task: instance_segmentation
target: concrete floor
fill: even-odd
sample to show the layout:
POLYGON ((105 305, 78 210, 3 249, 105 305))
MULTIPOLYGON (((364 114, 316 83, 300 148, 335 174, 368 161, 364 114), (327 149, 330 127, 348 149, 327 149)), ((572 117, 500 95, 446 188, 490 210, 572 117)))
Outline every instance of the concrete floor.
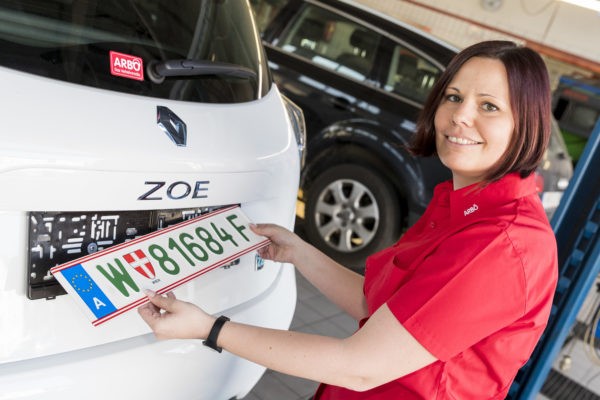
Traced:
MULTIPOLYGON (((297 331, 326 335, 336 337, 348 337, 357 329, 357 323, 347 314, 331 303, 298 273, 296 273, 298 293, 298 300, 293 320, 290 329, 297 331)), ((243 400, 305 400, 311 398, 319 383, 267 370, 253 390, 243 400)))

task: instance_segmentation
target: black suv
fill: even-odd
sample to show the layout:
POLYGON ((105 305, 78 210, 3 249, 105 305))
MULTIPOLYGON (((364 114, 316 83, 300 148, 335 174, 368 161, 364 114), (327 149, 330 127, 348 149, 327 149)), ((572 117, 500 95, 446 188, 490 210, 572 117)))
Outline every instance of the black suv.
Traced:
POLYGON ((363 267, 365 256, 396 241, 403 229, 413 223, 423 212, 437 183, 450 177, 449 173, 436 158, 416 158, 407 153, 404 148, 414 131, 416 118, 430 89, 448 62, 456 53, 456 49, 412 28, 341 1, 267 0, 252 0, 274 79, 282 91, 304 110, 307 127, 307 161, 303 172, 301 199, 305 204, 305 229, 308 240, 347 266, 358 268, 363 267))
MULTIPOLYGON (((415 130, 417 116, 434 83, 458 50, 426 33, 354 3, 336 0, 251 0, 274 79, 281 91, 304 110, 307 129, 307 159, 302 175, 300 198, 304 203, 304 231, 309 241, 343 264, 361 270, 366 256, 396 241, 404 229, 414 223, 424 210, 431 197, 436 184, 452 176, 436 157, 416 158, 404 150, 415 130)), ((556 196, 548 196, 546 203, 556 206, 556 196)), ((555 181, 547 179, 548 171, 544 170, 539 176, 540 180, 555 181)))

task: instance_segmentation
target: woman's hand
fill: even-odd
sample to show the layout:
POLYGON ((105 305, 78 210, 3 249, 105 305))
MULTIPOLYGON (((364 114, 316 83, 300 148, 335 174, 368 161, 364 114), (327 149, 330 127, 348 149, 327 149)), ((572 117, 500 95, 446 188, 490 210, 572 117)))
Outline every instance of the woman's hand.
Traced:
POLYGON ((264 259, 295 264, 296 258, 301 250, 302 246, 305 242, 294 233, 280 226, 272 224, 250 224, 250 229, 257 234, 269 238, 272 243, 258 250, 259 255, 264 259))
POLYGON ((182 301, 176 299, 174 294, 170 292, 165 296, 159 295, 151 291, 147 291, 146 293, 150 302, 138 308, 138 311, 142 318, 150 327, 158 339, 206 339, 215 320, 215 318, 206 313, 198 307, 190 303, 182 301))

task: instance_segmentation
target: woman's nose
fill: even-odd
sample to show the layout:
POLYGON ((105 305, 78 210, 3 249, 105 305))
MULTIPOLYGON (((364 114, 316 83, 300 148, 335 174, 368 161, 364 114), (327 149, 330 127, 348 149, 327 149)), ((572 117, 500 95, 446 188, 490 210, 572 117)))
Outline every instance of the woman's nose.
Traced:
POLYGON ((452 115, 452 123, 456 125, 472 126, 474 117, 473 112, 470 107, 465 103, 461 103, 459 107, 457 107, 452 115))

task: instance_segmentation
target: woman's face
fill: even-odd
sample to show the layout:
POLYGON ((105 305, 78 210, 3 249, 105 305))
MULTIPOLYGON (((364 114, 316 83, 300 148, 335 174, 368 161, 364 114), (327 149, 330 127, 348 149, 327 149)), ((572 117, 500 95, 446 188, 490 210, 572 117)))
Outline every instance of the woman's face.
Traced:
POLYGON ((455 190, 481 181, 490 168, 500 159, 507 149, 514 129, 514 120, 511 109, 507 76, 505 68, 501 61, 489 58, 473 57, 463 65, 448 86, 441 102, 437 109, 434 121, 436 133, 436 149, 441 160, 452 172, 455 190))

